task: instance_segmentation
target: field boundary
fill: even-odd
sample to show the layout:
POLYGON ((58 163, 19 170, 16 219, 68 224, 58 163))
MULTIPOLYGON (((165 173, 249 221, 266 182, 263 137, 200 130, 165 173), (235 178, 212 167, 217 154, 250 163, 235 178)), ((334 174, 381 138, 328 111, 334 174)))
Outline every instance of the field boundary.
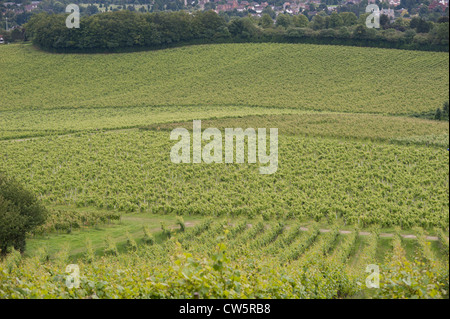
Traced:
MULTIPOLYGON (((412 234, 402 234, 400 235, 402 238, 409 239, 417 239, 417 236, 412 234)), ((385 238, 390 238, 394 237, 394 234, 390 233, 380 233, 379 236, 385 238)), ((426 236, 426 239, 432 241, 437 241, 440 239, 436 236, 426 236)), ((371 235, 371 233, 366 231, 360 231, 359 234, 361 236, 366 236, 371 235)), ((343 230, 339 230, 340 234, 349 234, 353 233, 353 231, 343 230)), ((330 229, 320 229, 320 232, 324 233, 329 232, 332 230, 330 229)), ((300 227, 300 230, 304 231, 308 231, 308 227, 300 227)), ((449 238, 448 236, 447 239, 449 238)))

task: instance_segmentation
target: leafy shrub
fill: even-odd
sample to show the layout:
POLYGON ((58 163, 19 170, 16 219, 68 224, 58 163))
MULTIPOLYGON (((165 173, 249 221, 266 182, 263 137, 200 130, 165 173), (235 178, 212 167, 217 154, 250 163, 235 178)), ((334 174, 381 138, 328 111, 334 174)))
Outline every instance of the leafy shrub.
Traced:
POLYGON ((143 227, 144 236, 142 240, 144 244, 149 245, 153 245, 155 242, 155 240, 153 235, 147 225, 143 227))
POLYGON ((138 247, 136 241, 132 238, 131 234, 127 231, 126 234, 127 239, 126 246, 128 251, 137 251, 138 249, 138 247))
POLYGON ((0 174, 0 254, 6 254, 8 247, 11 246, 23 253, 25 249, 25 242, 26 234, 35 230, 38 226, 44 224, 47 213, 46 209, 40 204, 34 194, 22 187, 19 183, 12 179, 0 174))
POLYGON ((85 253, 84 254, 84 258, 85 262, 90 263, 92 263, 95 259, 95 255, 91 239, 89 238, 87 238, 85 243, 86 249, 85 253))
POLYGON ((164 222, 161 222, 162 237, 165 239, 170 239, 171 237, 171 230, 166 228, 166 224, 165 226, 164 222))
POLYGON ((184 220, 182 216, 177 216, 176 220, 176 224, 180 226, 180 231, 183 232, 185 231, 185 224, 184 220))
POLYGON ((105 255, 119 256, 118 255, 118 251, 115 243, 111 236, 107 235, 105 239, 105 247, 104 251, 105 255))
POLYGON ((400 236, 396 235, 393 244, 394 248, 392 256, 387 256, 387 263, 380 274, 380 288, 377 295, 378 298, 399 299, 430 299, 445 298, 448 294, 448 268, 440 267, 434 262, 424 262, 420 256, 411 261, 407 259, 404 249, 402 248, 400 236))

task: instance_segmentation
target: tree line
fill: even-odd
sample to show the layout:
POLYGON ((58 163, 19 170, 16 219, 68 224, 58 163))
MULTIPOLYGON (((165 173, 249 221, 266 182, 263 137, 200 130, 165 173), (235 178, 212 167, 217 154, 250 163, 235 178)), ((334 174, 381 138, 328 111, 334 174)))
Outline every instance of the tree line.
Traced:
POLYGON ((267 13, 260 18, 246 17, 232 19, 228 21, 213 11, 200 11, 189 13, 183 11, 146 13, 123 11, 116 11, 82 17, 79 30, 66 28, 66 14, 54 14, 42 13, 34 15, 24 27, 26 38, 32 39, 33 44, 45 50, 64 52, 79 51, 83 52, 133 50, 142 49, 155 49, 178 45, 209 43, 242 42, 276 42, 349 45, 439 51, 448 51, 448 19, 437 23, 414 20, 412 24, 397 20, 392 25, 384 20, 381 29, 368 29, 365 25, 366 14, 358 18, 352 13, 334 13, 329 16, 316 15, 311 21, 304 15, 293 16, 280 14, 275 22, 267 13))

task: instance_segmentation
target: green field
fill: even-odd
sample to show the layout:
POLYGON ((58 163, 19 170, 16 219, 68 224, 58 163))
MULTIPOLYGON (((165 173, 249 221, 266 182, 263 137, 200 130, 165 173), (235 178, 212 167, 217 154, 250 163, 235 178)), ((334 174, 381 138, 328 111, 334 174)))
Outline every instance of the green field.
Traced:
POLYGON ((189 298, 196 292, 203 298, 411 298, 448 298, 449 152, 449 122, 421 119, 412 116, 433 112, 449 99, 448 54, 351 47, 279 44, 225 44, 195 46, 156 51, 118 54, 48 54, 27 45, 0 46, 0 91, 6 93, 0 100, 0 169, 24 184, 49 208, 51 217, 38 233, 30 234, 24 256, 11 254, 0 263, 0 298, 56 297, 189 298), (170 131, 178 126, 192 130, 192 121, 201 119, 204 128, 279 128, 278 170, 274 175, 259 175, 258 164, 175 164, 170 161, 170 131), (366 278, 365 267, 374 263, 382 265, 382 288, 376 291, 359 286, 366 278), (64 285, 65 267, 69 262, 81 265, 81 289, 71 290, 64 285), (143 225, 155 236, 153 245, 145 244, 143 225), (405 272, 415 280, 414 289, 401 284, 405 272), (176 219, 182 215, 187 230, 180 229, 176 219), (117 256, 111 254, 111 242, 118 246, 117 256), (391 288, 389 279, 400 284, 391 288), (109 219, 119 213, 120 220, 109 219))
POLYGON ((116 107, 183 106, 248 106, 288 108, 325 111, 406 114, 434 111, 448 99, 448 74, 449 64, 448 53, 424 52, 332 46, 283 44, 226 44, 212 46, 206 45, 186 47, 161 51, 115 54, 80 55, 74 54, 50 54, 37 51, 32 46, 14 45, 2 47, 0 57, 2 92, 8 92, 8 97, 0 99, 0 110, 116 107))

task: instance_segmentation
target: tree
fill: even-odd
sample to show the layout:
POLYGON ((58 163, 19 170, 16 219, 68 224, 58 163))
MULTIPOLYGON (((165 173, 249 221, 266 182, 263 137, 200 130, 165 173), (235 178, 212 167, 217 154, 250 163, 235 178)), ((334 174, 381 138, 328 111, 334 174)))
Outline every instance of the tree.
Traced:
POLYGON ((435 115, 435 119, 437 120, 441 120, 442 118, 442 112, 440 108, 439 107, 436 111, 435 115))
POLYGON ((313 19, 312 18, 313 25, 313 29, 316 30, 324 29, 325 27, 325 18, 320 15, 315 15, 313 19))
POLYGON ((304 15, 302 14, 300 14, 293 17, 292 21, 295 27, 304 28, 308 27, 309 23, 309 22, 308 18, 304 15))
POLYGON ((22 29, 16 28, 11 32, 11 38, 12 42, 19 41, 25 40, 24 39, 24 34, 22 29))
POLYGON ((390 24, 390 20, 389 16, 385 15, 386 14, 381 14, 380 17, 380 21, 379 19, 380 25, 383 29, 384 29, 388 28, 390 24))
POLYGON ((395 21, 392 25, 395 29, 400 31, 405 32, 407 28, 408 30, 409 24, 408 20, 404 19, 400 17, 395 20, 395 21))
POLYGON ((266 13, 262 15, 260 23, 263 28, 269 28, 273 26, 273 21, 269 14, 266 13))
POLYGON ((241 18, 233 19, 228 26, 228 29, 232 36, 245 38, 249 38, 257 34, 257 27, 255 26, 250 18, 246 17, 247 18, 241 18))
POLYGON ((338 28, 344 25, 344 20, 343 22, 342 16, 339 15, 335 12, 333 12, 330 16, 329 24, 329 28, 338 28))
POLYGON ((342 18, 344 26, 351 26, 357 23, 357 19, 358 19, 356 15, 352 12, 343 12, 339 14, 342 18))
POLYGON ((364 14, 360 14, 359 19, 358 18, 357 24, 364 25, 365 27, 367 18, 371 13, 362 13, 364 14))
POLYGON ((413 17, 410 21, 410 28, 412 29, 416 29, 418 25, 420 20, 422 19, 418 17, 413 17))
POLYGON ((5 255, 9 246, 24 253, 26 243, 25 241, 27 233, 33 231, 37 227, 45 222, 47 211, 38 201, 34 194, 24 188, 13 179, 0 174, 0 254, 5 255))
POLYGON ((448 102, 444 102, 442 115, 444 119, 449 120, 449 102, 447 101, 448 102))
MULTIPOLYGON (((195 31, 201 38, 208 38, 210 39, 218 37, 221 34, 225 35, 227 32, 226 27, 226 23, 224 19, 213 11, 209 9, 209 11, 200 12, 196 12, 193 16, 194 16, 192 24, 195 31)), ((185 15, 187 13, 181 13, 185 15)))
POLYGON ((277 16, 276 25, 276 26, 280 26, 286 28, 291 24, 291 21, 289 16, 284 14, 280 14, 277 16))
POLYGON ((423 19, 420 19, 417 26, 416 31, 419 33, 428 33, 430 31, 431 27, 431 23, 428 22, 423 19))
POLYGON ((360 24, 355 28, 353 35, 357 38, 362 38, 366 36, 367 30, 365 26, 360 24))
POLYGON ((276 14, 274 10, 270 7, 272 6, 267 6, 263 9, 262 14, 267 14, 273 19, 277 18, 276 17, 276 14))
POLYGON ((94 5, 89 5, 88 7, 87 5, 86 11, 89 16, 96 14, 99 12, 98 7, 94 5))
POLYGON ((435 113, 435 119, 438 120, 449 120, 449 102, 445 102, 442 109, 438 108, 435 113))

